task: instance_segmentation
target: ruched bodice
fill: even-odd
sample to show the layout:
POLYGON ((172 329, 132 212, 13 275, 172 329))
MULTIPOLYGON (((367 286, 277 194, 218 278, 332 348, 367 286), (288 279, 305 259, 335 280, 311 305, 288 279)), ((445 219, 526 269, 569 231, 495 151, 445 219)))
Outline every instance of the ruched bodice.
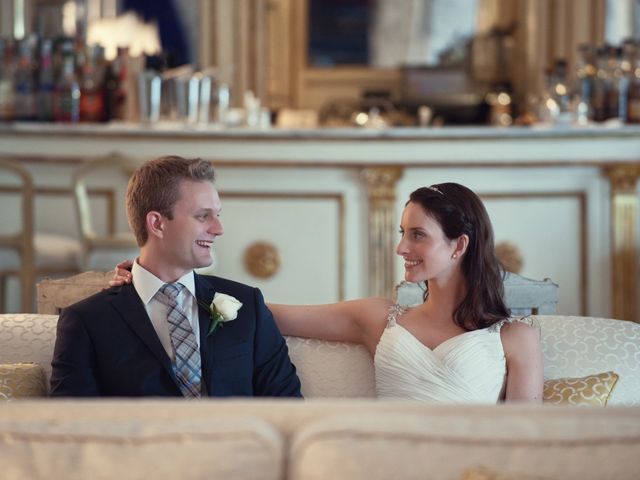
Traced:
POLYGON ((382 398, 393 398, 410 399, 435 403, 495 403, 501 398, 506 376, 506 366, 499 325, 490 328, 471 331, 453 337, 445 341, 432 350, 423 344, 401 325, 396 323, 396 316, 404 311, 395 305, 390 312, 387 327, 384 331, 377 346, 374 358, 377 397, 382 398))

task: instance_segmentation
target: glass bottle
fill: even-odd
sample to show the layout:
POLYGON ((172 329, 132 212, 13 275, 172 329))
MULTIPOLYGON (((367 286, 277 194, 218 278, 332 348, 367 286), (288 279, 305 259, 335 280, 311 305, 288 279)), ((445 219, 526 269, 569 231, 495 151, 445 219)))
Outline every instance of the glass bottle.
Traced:
POLYGON ((621 63, 622 49, 610 45, 607 50, 607 61, 606 104, 606 119, 614 119, 619 118, 620 110, 620 85, 623 74, 621 67, 621 63))
POLYGON ((114 120, 121 120, 125 119, 125 107, 126 93, 127 73, 128 49, 119 47, 117 55, 115 59, 106 65, 104 79, 103 79, 105 99, 105 116, 107 121, 114 120))
POLYGON ((118 47, 118 53, 114 64, 118 79, 118 88, 115 97, 115 105, 114 118, 120 120, 129 120, 130 115, 128 112, 127 106, 130 102, 131 98, 128 98, 128 87, 130 83, 129 72, 129 52, 128 47, 118 47))
POLYGON ((37 118, 41 121, 53 121, 53 107, 55 84, 55 77, 53 61, 53 42, 49 39, 42 39, 40 47, 40 52, 39 73, 37 118))
POLYGON ((12 121, 14 118, 14 103, 15 99, 14 84, 14 54, 15 44, 12 40, 0 38, 0 121, 12 121))
POLYGON ((108 122, 115 119, 117 104, 118 76, 113 61, 106 64, 103 80, 104 106, 104 115, 103 120, 108 122))
POLYGON ((597 122, 602 122, 606 120, 608 111, 607 104, 607 88, 609 83, 607 65, 606 49, 602 48, 598 48, 596 55, 596 73, 591 94, 591 105, 593 113, 593 120, 597 122))
POLYGON ((635 48, 633 57, 632 66, 630 73, 627 91, 627 103, 626 101, 627 112, 626 119, 627 123, 637 124, 640 123, 640 51, 635 48))
POLYGON ((16 120, 28 121, 36 119, 36 64, 34 58, 34 49, 35 37, 30 36, 23 39, 19 44, 19 53, 14 75, 15 101, 15 116, 16 120))
POLYGON ((500 83, 495 85, 491 92, 486 95, 485 100, 489 107, 489 114, 488 118, 491 125, 503 127, 509 126, 513 123, 512 108, 512 102, 511 87, 509 83, 505 82, 506 83, 500 83))
POLYGON ((80 120, 88 122, 98 122, 104 120, 104 105, 103 72, 104 54, 103 48, 99 46, 86 47, 82 74, 80 104, 80 120))
POLYGON ((553 120, 557 123, 567 124, 570 123, 571 94, 567 78, 567 64, 566 60, 560 59, 555 62, 548 80, 548 86, 549 98, 552 99, 556 106, 556 118, 553 120))
POLYGON ((62 67, 61 73, 56 85, 54 96, 54 119, 58 122, 78 122, 80 118, 80 98, 81 94, 75 70, 75 59, 73 43, 67 40, 61 45, 62 67))
POLYGON ((628 108, 629 86, 633 74, 633 70, 636 47, 635 42, 631 40, 625 40, 621 49, 621 60, 620 64, 621 76, 619 83, 619 111, 618 116, 622 122, 627 122, 628 108))
POLYGON ((596 52, 595 48, 586 44, 579 46, 579 54, 577 62, 577 91, 580 97, 580 102, 585 105, 587 111, 587 115, 590 120, 593 120, 593 114, 592 101, 593 89, 597 71, 596 64, 596 52))

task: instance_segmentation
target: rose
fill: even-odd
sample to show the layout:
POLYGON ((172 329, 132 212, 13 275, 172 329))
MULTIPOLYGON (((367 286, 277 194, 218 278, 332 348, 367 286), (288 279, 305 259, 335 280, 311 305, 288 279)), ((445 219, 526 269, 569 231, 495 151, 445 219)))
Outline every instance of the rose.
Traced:
POLYGON ((207 335, 211 335, 215 331, 218 326, 222 327, 224 323, 232 321, 236 319, 238 314, 238 310, 242 307, 242 303, 232 296, 220 293, 216 293, 210 305, 207 305, 199 302, 202 307, 207 310, 212 320, 212 322, 207 335))

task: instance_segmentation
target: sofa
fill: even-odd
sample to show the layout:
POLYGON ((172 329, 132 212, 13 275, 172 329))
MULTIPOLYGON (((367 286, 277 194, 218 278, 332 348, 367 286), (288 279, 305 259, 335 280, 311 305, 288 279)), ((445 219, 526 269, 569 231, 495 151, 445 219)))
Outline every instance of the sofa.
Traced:
MULTIPOLYGON (((596 373, 615 372, 619 377, 610 394, 601 397, 596 388, 589 394, 607 408, 581 408, 563 405, 430 405, 407 401, 375 400, 372 358, 358 345, 287 337, 290 353, 297 367, 306 399, 210 399, 195 401, 168 399, 74 399, 22 398, 0 403, 0 470, 2 479, 141 479, 145 478, 308 479, 632 479, 640 478, 640 325, 618 320, 560 316, 532 316, 528 320, 540 327, 546 378, 582 377, 596 373)), ((58 315, 44 314, 0 314, 0 365, 34 362, 42 366, 41 376, 29 380, 42 388, 47 383, 58 315)), ((568 400, 589 382, 579 381, 562 386, 568 400)))

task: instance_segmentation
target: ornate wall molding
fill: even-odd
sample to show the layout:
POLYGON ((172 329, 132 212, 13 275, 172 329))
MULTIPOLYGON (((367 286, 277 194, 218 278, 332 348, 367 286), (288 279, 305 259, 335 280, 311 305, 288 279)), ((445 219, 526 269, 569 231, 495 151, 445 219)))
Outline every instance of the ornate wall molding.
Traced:
POLYGON ((394 287, 397 280, 395 274, 395 257, 394 250, 396 238, 394 234, 397 222, 395 211, 396 191, 395 187, 403 172, 402 167, 386 167, 366 168, 361 171, 361 177, 367 189, 368 203, 368 213, 369 241, 368 245, 369 285, 369 294, 375 296, 391 297, 394 287))

